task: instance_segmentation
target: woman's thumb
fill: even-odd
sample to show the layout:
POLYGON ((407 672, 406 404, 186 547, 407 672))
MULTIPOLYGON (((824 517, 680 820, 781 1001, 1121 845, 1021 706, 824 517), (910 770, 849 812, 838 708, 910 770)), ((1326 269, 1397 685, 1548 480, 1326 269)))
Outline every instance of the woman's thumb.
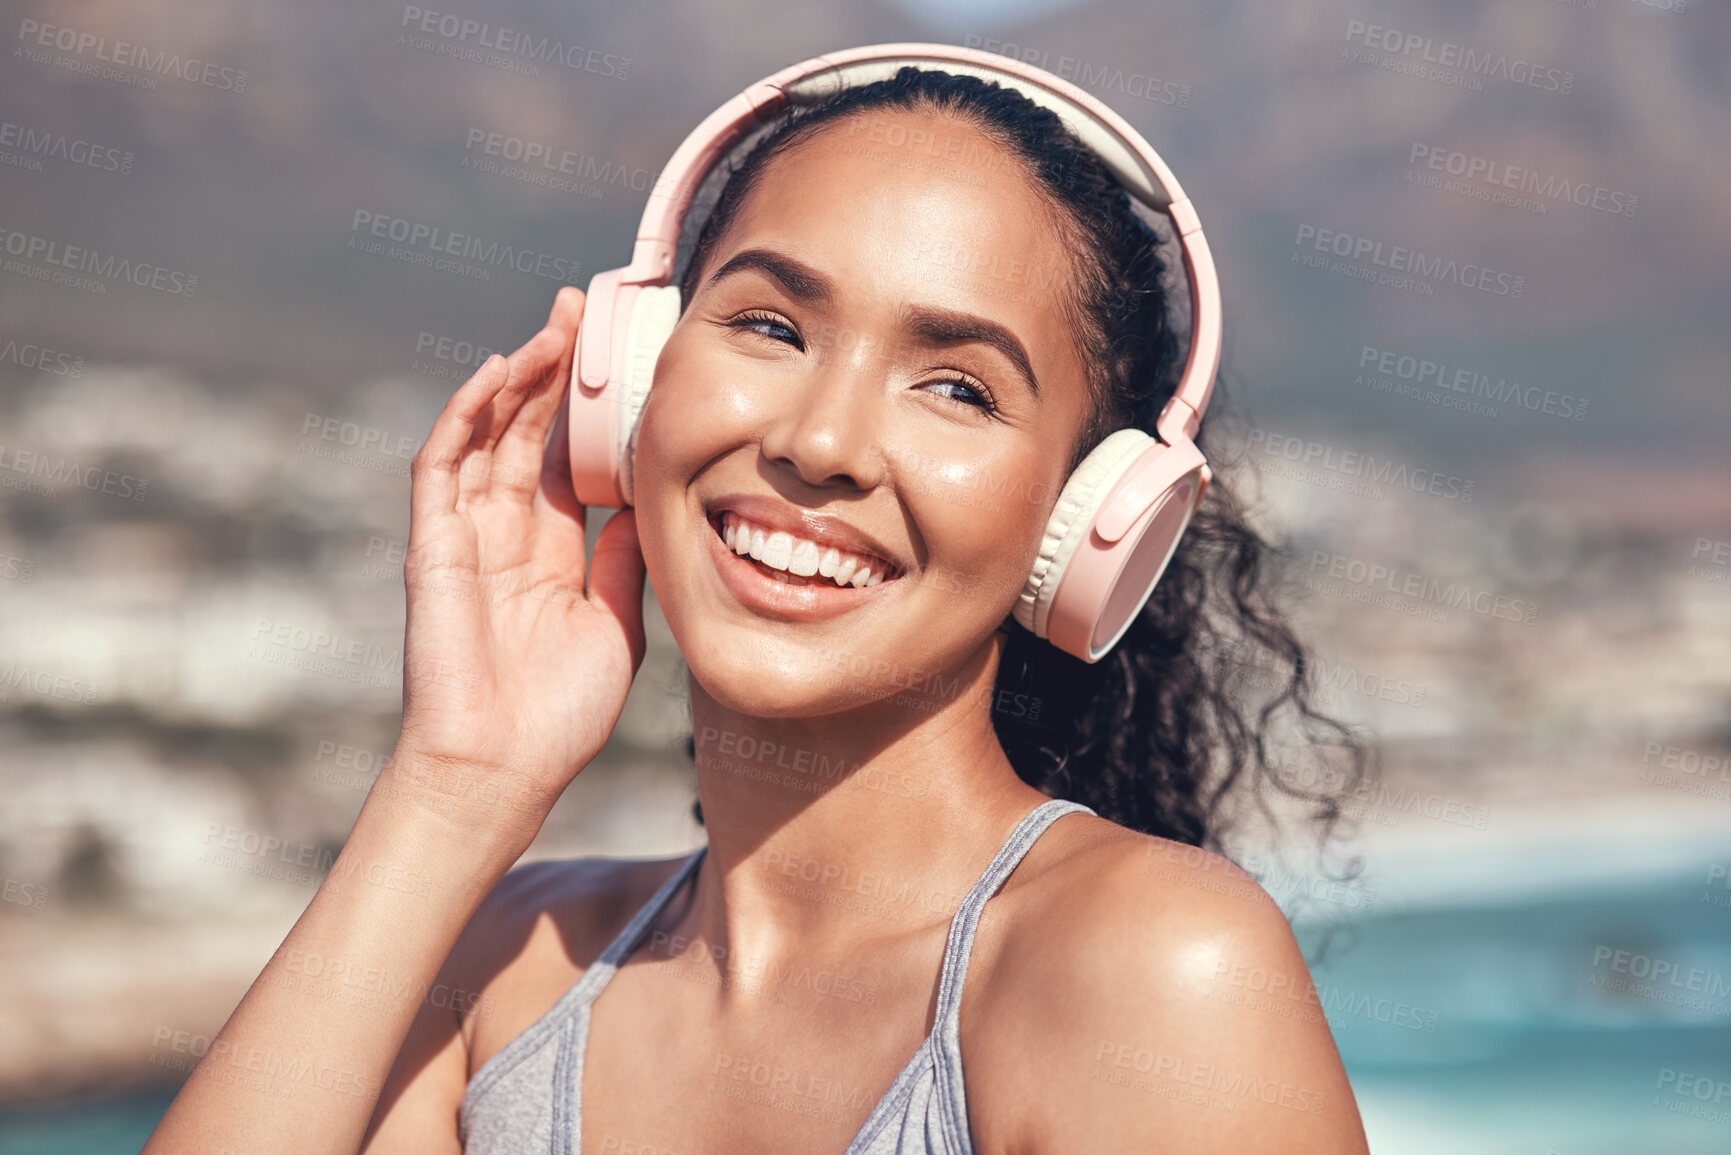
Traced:
POLYGON ((634 510, 626 508, 613 515, 599 533, 589 567, 588 596, 605 604, 624 629, 631 651, 634 669, 643 661, 646 645, 642 608, 646 570, 637 535, 634 510))

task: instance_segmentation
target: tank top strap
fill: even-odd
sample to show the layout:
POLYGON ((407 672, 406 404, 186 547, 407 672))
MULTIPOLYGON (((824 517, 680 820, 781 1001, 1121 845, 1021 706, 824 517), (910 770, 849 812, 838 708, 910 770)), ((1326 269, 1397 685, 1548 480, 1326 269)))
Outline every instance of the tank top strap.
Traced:
MULTIPOLYGON (((679 887, 690 878, 707 850, 707 845, 693 852, 654 892, 604 951, 542 1017, 510 1041, 478 1071, 465 1089, 460 1116, 527 1058, 556 1039, 560 1074, 572 1057, 575 1027, 586 1021, 584 1013, 679 887)), ((561 1125, 569 1107, 560 1096, 555 1096, 553 1106, 555 1128, 561 1125)))
POLYGON ((959 1040, 959 1012, 962 990, 980 915, 986 902, 993 897, 1039 837, 1058 818, 1073 812, 1097 813, 1085 805, 1064 799, 1051 799, 1028 813, 1011 833, 954 914, 949 931, 935 1011, 933 1035, 937 1091, 946 1108, 939 1115, 949 1122, 951 1149, 971 1155, 973 1149, 968 1129, 959 1040))
POLYGON ((684 863, 671 874, 645 903, 591 967, 591 971, 605 968, 605 976, 599 981, 604 985, 608 977, 619 968, 636 947, 650 924, 658 917, 674 895, 695 872, 707 850, 707 844, 690 854, 684 863))

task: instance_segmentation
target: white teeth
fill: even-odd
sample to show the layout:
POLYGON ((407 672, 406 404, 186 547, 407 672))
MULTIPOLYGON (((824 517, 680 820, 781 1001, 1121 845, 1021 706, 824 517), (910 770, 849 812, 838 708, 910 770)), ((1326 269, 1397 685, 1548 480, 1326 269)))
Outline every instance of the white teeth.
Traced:
POLYGON ((873 569, 875 563, 832 547, 824 547, 809 539, 795 537, 791 532, 779 530, 766 531, 729 512, 723 515, 721 536, 725 544, 739 556, 753 558, 774 572, 776 580, 786 582, 789 574, 806 578, 815 574, 831 579, 839 586, 865 587, 879 584, 886 579, 887 568, 873 569))
POLYGON ((787 568, 790 573, 799 576, 810 576, 816 573, 819 565, 819 551, 817 545, 809 540, 800 539, 792 548, 787 568))
POLYGON ((772 568, 788 571, 791 552, 794 539, 790 533, 778 530, 767 535, 762 552, 758 559, 772 568))

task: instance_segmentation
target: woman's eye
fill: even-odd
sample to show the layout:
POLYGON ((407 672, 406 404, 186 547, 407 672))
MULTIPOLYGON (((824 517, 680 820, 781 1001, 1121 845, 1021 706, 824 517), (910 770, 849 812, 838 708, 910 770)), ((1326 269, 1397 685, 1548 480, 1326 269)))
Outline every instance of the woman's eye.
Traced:
POLYGON ((797 335, 792 328, 773 316, 761 314, 743 314, 731 324, 736 328, 745 328, 774 340, 784 340, 798 348, 802 348, 797 335), (782 337, 773 332, 764 332, 765 329, 777 330, 788 336, 782 337))
POLYGON ((984 393, 967 382, 957 379, 944 379, 926 383, 929 386, 948 389, 959 390, 960 394, 953 392, 941 392, 937 395, 961 404, 977 408, 989 414, 996 408, 984 393))

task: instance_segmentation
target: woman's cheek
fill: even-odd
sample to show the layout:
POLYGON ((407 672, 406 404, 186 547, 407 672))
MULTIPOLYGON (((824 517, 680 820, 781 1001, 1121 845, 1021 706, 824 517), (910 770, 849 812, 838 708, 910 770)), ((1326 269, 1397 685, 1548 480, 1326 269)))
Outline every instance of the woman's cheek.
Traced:
POLYGON ((1032 539, 1032 513, 1016 495, 987 489, 978 470, 951 467, 928 476, 899 477, 897 483, 920 534, 929 547, 927 563, 918 577, 921 588, 972 612, 1002 602, 1006 614, 1020 590, 1039 542, 1032 539), (1031 540, 1025 563, 1006 564, 1006 548, 1031 540))

